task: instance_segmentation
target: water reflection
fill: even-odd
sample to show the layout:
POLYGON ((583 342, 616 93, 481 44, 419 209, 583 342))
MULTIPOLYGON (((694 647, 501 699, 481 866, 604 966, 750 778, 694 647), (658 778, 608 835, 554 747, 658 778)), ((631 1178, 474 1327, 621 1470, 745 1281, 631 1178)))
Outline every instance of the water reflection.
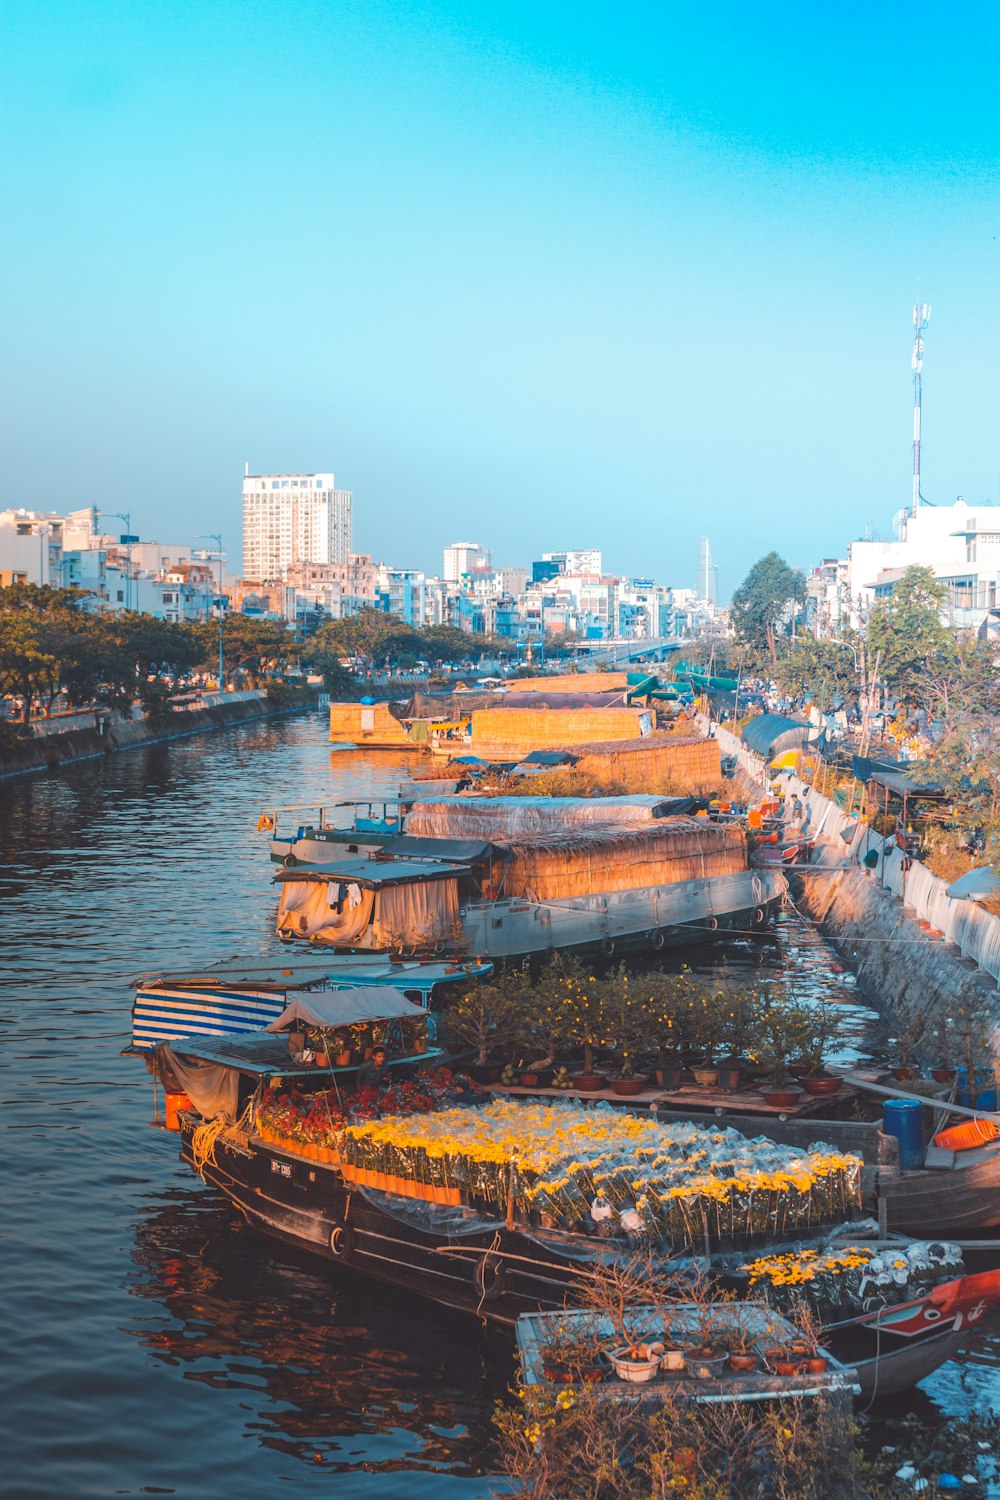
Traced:
MULTIPOLYGON (((321 717, 282 721, 143 750, 0 784, 2 1048, 0 1074, 8 1141, 2 1271, 5 1294, 5 1485, 20 1500, 165 1493, 270 1500, 278 1493, 329 1495, 332 1469, 339 1495, 474 1500, 490 1494, 489 1409, 512 1369, 510 1341, 433 1306, 337 1273, 259 1237, 192 1178, 162 1134, 148 1132, 152 1089, 141 1065, 118 1056, 129 1032, 129 978, 141 969, 187 968, 225 954, 273 953, 274 891, 265 838, 254 831, 262 807, 392 793, 414 765, 411 757, 331 754, 321 717)), ((724 959, 737 981, 787 985, 798 996, 838 1005, 859 1025, 867 1014, 833 953, 794 913, 783 915, 774 934, 689 952, 686 960, 708 974, 724 959)), ((924 1400, 941 1413, 963 1410, 971 1394, 992 1395, 1000 1337, 995 1319, 971 1335, 968 1356, 926 1382, 924 1400)))
POLYGON ((255 1434, 261 1445, 334 1470, 420 1470, 477 1474, 489 1469, 490 1411, 513 1371, 513 1341, 468 1319, 408 1298, 281 1247, 274 1249, 210 1193, 172 1191, 145 1211, 137 1227, 127 1290, 147 1306, 126 1328, 159 1362, 182 1369, 184 1378, 216 1390, 242 1391, 246 1434, 255 1434))

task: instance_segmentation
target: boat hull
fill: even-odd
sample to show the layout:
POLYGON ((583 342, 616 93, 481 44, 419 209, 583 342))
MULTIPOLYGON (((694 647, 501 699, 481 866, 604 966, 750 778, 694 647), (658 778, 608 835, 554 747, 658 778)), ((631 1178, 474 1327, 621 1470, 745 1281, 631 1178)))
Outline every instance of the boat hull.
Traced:
POLYGON ((951 1236, 1000 1226, 1000 1141, 973 1150, 955 1153, 954 1165, 947 1167, 902 1172, 879 1182, 879 1194, 885 1203, 889 1229, 922 1237, 951 1236))
MULTIPOLYGON (((335 1168, 252 1138, 244 1144, 230 1145, 222 1138, 201 1171, 206 1182, 222 1191, 250 1224, 271 1237, 318 1255, 325 1261, 456 1310, 511 1327, 524 1312, 560 1309, 578 1302, 575 1291, 590 1262, 571 1247, 561 1252, 557 1238, 479 1220, 469 1233, 458 1212, 451 1228, 435 1214, 419 1225, 420 1210, 390 1213, 379 1206, 379 1193, 352 1190, 335 1168)), ((843 1363, 857 1370, 864 1400, 895 1395, 922 1380, 955 1352, 966 1332, 1000 1297, 1000 1271, 950 1281, 910 1304, 883 1308, 826 1328, 823 1340, 843 1363)), ((182 1127, 182 1155, 191 1163, 191 1118, 182 1127)))

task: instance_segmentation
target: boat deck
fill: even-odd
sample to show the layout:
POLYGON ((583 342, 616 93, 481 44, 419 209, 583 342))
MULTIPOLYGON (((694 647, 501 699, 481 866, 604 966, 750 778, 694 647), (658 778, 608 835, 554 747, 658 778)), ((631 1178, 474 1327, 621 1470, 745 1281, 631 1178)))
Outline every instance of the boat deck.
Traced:
POLYGON ((860 1095, 861 1090, 846 1084, 834 1095, 814 1096, 803 1093, 793 1106, 773 1106, 756 1090, 725 1091, 719 1088, 683 1084, 673 1092, 651 1087, 633 1095, 618 1095, 611 1088, 592 1091, 546 1087, 528 1087, 490 1084, 484 1086, 489 1092, 516 1097, 564 1098, 578 1102, 599 1101, 680 1114, 689 1119, 694 1114, 730 1115, 735 1113, 775 1118, 836 1117, 860 1095))
MULTIPOLYGON (((826 1372, 777 1377, 766 1370, 743 1373, 728 1371, 719 1379, 699 1379, 682 1372, 662 1371, 656 1379, 646 1384, 627 1383, 612 1377, 592 1387, 602 1399, 663 1400, 675 1391, 702 1404, 713 1404, 827 1396, 839 1393, 844 1397, 861 1394, 855 1371, 823 1349, 828 1365, 826 1372)), ((531 1387, 543 1383, 542 1354, 548 1330, 560 1326, 571 1331, 575 1323, 612 1342, 615 1336, 610 1318, 574 1310, 523 1314, 517 1320, 516 1335, 523 1382, 531 1387)), ((660 1312, 638 1309, 628 1321, 648 1337, 660 1339, 669 1346, 682 1347, 695 1336, 701 1314, 694 1304, 679 1303, 660 1312)), ((766 1349, 801 1338, 799 1330, 781 1315, 764 1306, 745 1303, 738 1308, 738 1321, 753 1339, 754 1350, 761 1357, 766 1349)), ((721 1333, 727 1310, 717 1304, 710 1312, 721 1333)))

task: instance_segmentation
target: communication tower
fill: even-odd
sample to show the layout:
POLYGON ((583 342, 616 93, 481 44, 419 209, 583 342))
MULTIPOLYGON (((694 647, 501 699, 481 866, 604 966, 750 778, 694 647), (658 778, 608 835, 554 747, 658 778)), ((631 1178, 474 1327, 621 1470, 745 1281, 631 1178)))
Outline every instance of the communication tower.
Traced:
POLYGON ((923 335, 929 323, 931 308, 929 304, 916 304, 913 309, 914 337, 912 360, 914 395, 913 452, 913 470, 911 512, 915 514, 921 503, 927 503, 921 493, 921 427, 922 405, 922 377, 924 346, 923 335))

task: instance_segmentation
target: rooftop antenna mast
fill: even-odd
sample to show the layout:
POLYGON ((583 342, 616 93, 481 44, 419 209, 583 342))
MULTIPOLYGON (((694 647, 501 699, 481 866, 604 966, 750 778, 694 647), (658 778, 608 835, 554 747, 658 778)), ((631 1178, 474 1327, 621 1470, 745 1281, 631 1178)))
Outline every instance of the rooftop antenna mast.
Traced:
POLYGON ((918 304, 913 307, 914 339, 912 361, 914 393, 913 456, 913 471, 911 513, 915 514, 921 503, 928 503, 921 494, 921 428, 922 406, 922 377, 924 346, 923 334, 929 323, 931 308, 929 304, 918 304))

